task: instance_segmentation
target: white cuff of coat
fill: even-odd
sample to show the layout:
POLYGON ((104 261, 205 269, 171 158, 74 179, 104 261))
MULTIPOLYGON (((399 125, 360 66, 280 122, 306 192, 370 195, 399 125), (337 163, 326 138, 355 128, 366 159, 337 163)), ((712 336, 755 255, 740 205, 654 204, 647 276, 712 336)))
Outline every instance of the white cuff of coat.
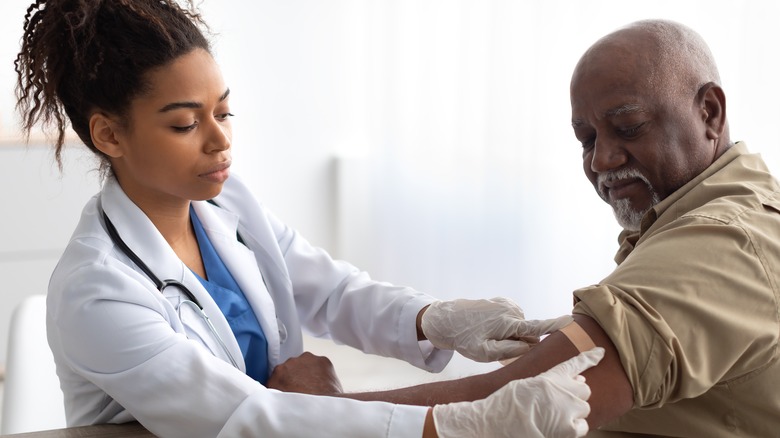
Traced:
POLYGON ((382 402, 365 402, 346 398, 317 396, 295 393, 285 393, 270 389, 263 388, 251 394, 243 400, 227 420, 217 438, 237 438, 263 436, 293 438, 319 436, 328 436, 339 437, 344 436, 398 438, 417 437, 421 436, 429 407, 422 406, 398 405, 382 402))
POLYGON ((450 350, 441 350, 436 348, 428 341, 417 341, 416 319, 418 314, 421 309, 435 301, 432 297, 419 293, 413 296, 405 304, 399 322, 399 328, 400 338, 403 344, 401 347, 405 360, 409 363, 421 369, 431 372, 437 373, 443 370, 452 358, 454 352, 450 350), (406 343, 405 339, 412 339, 416 342, 406 343))
POLYGON ((430 408, 425 406, 396 405, 389 425, 387 437, 397 437, 401 438, 422 436, 425 420, 427 413, 430 408))

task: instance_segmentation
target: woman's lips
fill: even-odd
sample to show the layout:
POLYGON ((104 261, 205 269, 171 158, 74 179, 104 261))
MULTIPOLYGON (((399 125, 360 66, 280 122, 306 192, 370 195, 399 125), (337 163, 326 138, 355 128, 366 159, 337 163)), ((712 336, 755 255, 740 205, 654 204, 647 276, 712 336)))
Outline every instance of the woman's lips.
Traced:
POLYGON ((227 162, 221 163, 203 174, 199 175, 201 177, 217 183, 222 183, 228 179, 230 171, 229 170, 231 162, 227 162))

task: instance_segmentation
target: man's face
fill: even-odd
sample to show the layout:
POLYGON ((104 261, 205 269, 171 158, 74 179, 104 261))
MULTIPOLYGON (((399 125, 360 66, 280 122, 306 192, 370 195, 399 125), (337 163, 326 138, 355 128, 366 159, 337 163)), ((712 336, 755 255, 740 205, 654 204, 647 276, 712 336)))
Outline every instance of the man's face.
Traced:
POLYGON ((638 230, 641 219, 645 212, 696 176, 712 162, 701 111, 696 104, 695 89, 689 93, 669 91, 681 89, 657 74, 652 76, 651 71, 660 71, 651 65, 652 57, 642 50, 641 44, 626 46, 625 41, 618 40, 615 44, 602 44, 585 55, 575 70, 571 86, 572 122, 575 135, 582 145, 584 172, 602 198, 612 206, 619 223, 628 230, 638 230))

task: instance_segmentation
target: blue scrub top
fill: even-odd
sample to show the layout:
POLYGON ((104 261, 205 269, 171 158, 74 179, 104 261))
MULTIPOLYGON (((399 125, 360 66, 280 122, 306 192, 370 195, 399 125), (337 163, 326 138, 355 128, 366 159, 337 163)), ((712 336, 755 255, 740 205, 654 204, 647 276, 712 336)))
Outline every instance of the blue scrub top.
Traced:
POLYGON ((237 340, 243 355, 248 375, 265 386, 269 376, 269 368, 267 346, 267 340, 254 312, 241 289, 217 253, 210 241, 199 219, 191 206, 190 214, 199 246, 208 281, 195 274, 200 281, 215 301, 227 320, 237 340))

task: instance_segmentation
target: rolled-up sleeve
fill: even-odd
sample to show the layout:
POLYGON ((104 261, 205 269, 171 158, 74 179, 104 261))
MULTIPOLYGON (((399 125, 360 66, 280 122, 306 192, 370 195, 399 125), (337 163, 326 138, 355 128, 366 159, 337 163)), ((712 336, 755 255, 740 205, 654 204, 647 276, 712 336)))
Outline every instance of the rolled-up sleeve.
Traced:
POLYGON ((768 363, 773 356, 778 334, 776 297, 762 248, 755 243, 754 230, 739 221, 726 223, 720 220, 695 216, 678 219, 639 243, 632 253, 601 283, 575 291, 575 313, 588 315, 596 320, 614 343, 633 389, 635 407, 654 407, 701 395, 715 384, 737 378, 768 363))

